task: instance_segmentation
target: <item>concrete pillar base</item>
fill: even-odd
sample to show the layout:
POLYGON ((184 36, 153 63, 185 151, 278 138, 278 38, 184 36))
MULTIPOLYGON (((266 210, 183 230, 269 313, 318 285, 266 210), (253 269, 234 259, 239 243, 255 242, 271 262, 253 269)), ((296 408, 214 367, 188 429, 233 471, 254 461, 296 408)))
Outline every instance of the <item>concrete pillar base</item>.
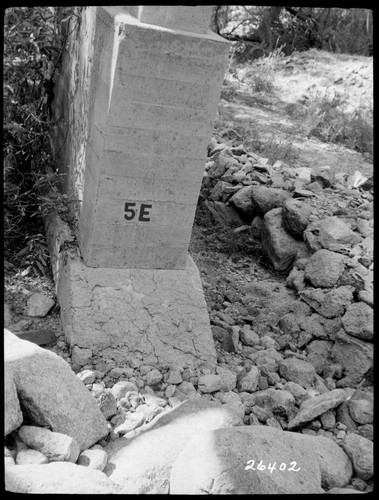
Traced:
POLYGON ((116 363, 122 364, 133 358, 143 359, 144 363, 159 364, 174 364, 185 367, 195 367, 205 363, 214 367, 216 363, 216 354, 199 272, 191 257, 187 256, 186 266, 184 270, 151 270, 141 269, 95 268, 87 267, 83 262, 74 243, 68 243, 70 231, 64 223, 56 218, 50 220, 47 225, 47 234, 53 266, 57 294, 61 310, 61 318, 66 338, 71 348, 91 350, 93 355, 114 359, 116 363))

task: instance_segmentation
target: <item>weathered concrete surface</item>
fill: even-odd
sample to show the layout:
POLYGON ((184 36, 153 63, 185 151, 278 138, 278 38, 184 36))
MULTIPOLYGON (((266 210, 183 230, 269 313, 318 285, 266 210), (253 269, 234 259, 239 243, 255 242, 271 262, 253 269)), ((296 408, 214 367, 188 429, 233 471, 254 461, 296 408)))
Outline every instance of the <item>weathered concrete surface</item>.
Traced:
MULTIPOLYGON (((66 125, 73 118, 70 136, 77 135, 70 144, 73 151, 65 151, 66 162, 76 162, 69 172, 73 190, 80 200, 78 241, 85 264, 94 267, 122 267, 146 269, 182 269, 186 267, 187 251, 210 138, 228 58, 228 42, 207 29, 208 7, 192 6, 143 6, 136 11, 140 20, 122 7, 85 8, 81 15, 86 29, 78 28, 83 44, 76 34, 71 44, 77 63, 65 58, 62 82, 70 87, 71 101, 65 103, 63 83, 57 84, 56 118, 64 117, 66 125), (85 96, 86 104, 82 103, 80 91, 85 96)), ((57 144, 62 145, 64 132, 60 129, 57 144)))
POLYGON ((90 268, 84 265, 77 255, 63 252, 60 253, 59 280, 57 287, 57 293, 61 309, 62 322, 66 337, 71 347, 91 349, 93 353, 121 362, 141 354, 146 363, 173 363, 183 366, 197 366, 205 362, 212 366, 216 366, 216 354, 199 272, 191 257, 187 256, 186 270, 155 270, 100 268, 90 268))

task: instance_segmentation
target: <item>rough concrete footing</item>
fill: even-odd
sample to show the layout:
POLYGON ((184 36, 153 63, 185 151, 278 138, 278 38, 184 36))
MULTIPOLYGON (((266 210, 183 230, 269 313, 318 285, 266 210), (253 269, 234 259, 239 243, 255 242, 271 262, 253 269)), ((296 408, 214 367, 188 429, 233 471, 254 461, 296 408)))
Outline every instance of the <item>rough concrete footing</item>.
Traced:
POLYGON ((72 349, 76 346, 83 349, 90 349, 93 355, 115 360, 120 365, 136 357, 147 363, 160 364, 173 364, 181 366, 198 366, 204 363, 215 367, 216 361, 216 354, 200 277, 197 267, 188 254, 184 270, 162 270, 103 268, 92 268, 85 265, 73 243, 67 243, 70 239, 70 230, 66 224, 57 217, 51 217, 45 226, 53 266, 56 291, 61 310, 61 320, 67 341, 72 349))

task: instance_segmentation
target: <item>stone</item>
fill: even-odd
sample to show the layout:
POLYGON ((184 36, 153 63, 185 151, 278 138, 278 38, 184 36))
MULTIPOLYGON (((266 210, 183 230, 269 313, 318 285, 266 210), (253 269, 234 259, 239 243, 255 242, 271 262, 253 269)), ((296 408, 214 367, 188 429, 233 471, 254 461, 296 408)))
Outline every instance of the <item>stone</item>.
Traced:
POLYGON ((14 467, 7 467, 5 471, 5 487, 6 491, 17 493, 48 494, 115 494, 119 492, 119 487, 117 486, 101 472, 97 470, 67 462, 52 462, 52 463, 41 465, 21 465, 14 467))
POLYGON ((258 391, 248 396, 245 401, 246 406, 250 408, 257 405, 267 410, 275 415, 285 416, 286 419, 290 419, 296 414, 295 402, 295 398, 289 391, 270 388, 269 389, 258 391))
POLYGON ((91 359, 93 354, 91 349, 84 348, 78 347, 80 346, 74 345, 72 351, 71 358, 72 364, 82 366, 86 365, 91 359))
POLYGON ((346 256, 324 249, 322 249, 315 252, 311 257, 305 268, 305 279, 309 281, 315 288, 331 288, 336 284, 344 269, 346 260, 346 256))
POLYGON ((357 429, 357 425, 350 415, 349 406, 349 401, 345 401, 337 408, 336 413, 336 418, 339 424, 341 424, 345 426, 345 430, 348 430, 353 431, 357 429))
POLYGON ((291 381, 297 383, 305 388, 311 386, 314 380, 316 374, 315 369, 312 364, 295 358, 287 358, 280 362, 279 367, 279 374, 288 381, 291 381))
POLYGON ((346 285, 326 291, 320 288, 308 288, 299 292, 299 297, 315 310, 315 311, 326 318, 333 318, 343 316, 348 305, 352 303, 354 287, 346 285))
POLYGON ((350 247, 362 241, 362 237, 357 233, 351 230, 347 224, 344 221, 337 217, 333 216, 334 217, 329 217, 320 221, 318 240, 322 248, 332 250, 340 247, 338 245, 346 245, 350 247))
POLYGON ((51 298, 42 293, 33 293, 30 297, 27 302, 27 306, 26 315, 30 317, 45 317, 51 309, 55 304, 55 301, 51 298))
POLYGON ((329 166, 313 166, 310 173, 310 178, 311 182, 316 182, 320 184, 323 188, 327 188, 332 186, 335 182, 335 173, 333 169, 329 166))
POLYGON ((300 406, 302 402, 309 398, 309 396, 307 392, 301 385, 296 383, 292 381, 288 381, 284 386, 284 390, 290 392, 295 399, 296 405, 300 406))
POLYGON ((66 434, 74 439, 82 450, 87 448, 108 434, 107 423, 98 406, 95 399, 62 358, 55 354, 32 343, 19 339, 9 331, 4 330, 4 353, 5 369, 13 378, 20 401, 34 425, 43 426, 48 426, 52 431, 66 434))
POLYGON ((223 384, 223 388, 227 391, 231 391, 236 387, 237 379, 237 375, 226 367, 218 365, 216 370, 218 375, 221 377, 223 384))
POLYGON ((20 404, 17 393, 16 386, 13 379, 12 373, 11 373, 5 368, 4 373, 4 436, 6 436, 15 430, 19 428, 23 421, 23 415, 21 409, 20 404))
POLYGON ((188 495, 205 494, 283 494, 322 493, 320 468, 317 458, 309 446, 299 446, 298 441, 294 442, 292 434, 269 426, 254 425, 204 432, 196 436, 184 449, 173 464, 170 477, 170 494, 188 495), (278 470, 285 463, 285 470, 278 470), (296 473, 288 472, 293 467, 296 473), (269 464, 276 469, 269 470, 269 464))
POLYGON ((138 387, 133 382, 129 381, 121 380, 123 381, 118 381, 110 390, 110 391, 116 400, 120 400, 121 398, 125 397, 125 394, 130 391, 138 392, 138 387))
POLYGON ((252 236, 260 241, 261 237, 261 232, 263 223, 263 219, 260 215, 256 215, 252 221, 250 227, 250 231, 252 236))
POLYGON ((169 384, 175 384, 175 385, 179 384, 183 381, 182 376, 180 370, 171 368, 168 373, 167 379, 164 381, 169 384))
POLYGON ((273 348, 279 351, 280 349, 280 347, 278 343, 271 337, 267 335, 266 335, 262 337, 261 336, 259 344, 267 349, 273 348))
POLYGON ((298 199, 291 198, 285 200, 282 206, 282 219, 285 230, 295 238, 303 241, 303 233, 307 226, 310 222, 309 217, 312 213, 312 209, 310 205, 303 201, 298 199))
POLYGON ((31 449, 26 449, 28 450, 23 450, 18 453, 16 457, 16 463, 19 465, 29 465, 33 464, 40 465, 44 464, 49 463, 48 457, 44 454, 37 450, 31 449))
POLYGON ((293 264, 298 252, 303 248, 305 244, 297 240, 287 233, 282 224, 282 208, 274 208, 266 213, 263 219, 261 234, 262 249, 266 255, 276 271, 287 271, 289 267, 293 264))
POLYGON ((374 429, 373 424, 365 424, 358 427, 358 433, 363 437, 372 441, 374 440, 374 429))
POLYGON ((187 381, 184 381, 182 382, 176 386, 177 390, 189 396, 190 395, 196 393, 196 390, 194 386, 191 382, 187 381))
POLYGON ((114 429, 115 435, 124 435, 133 430, 141 426, 145 421, 145 415, 141 412, 136 411, 135 413, 128 412, 124 417, 120 423, 118 423, 114 429))
POLYGON ((92 384, 95 382, 96 378, 95 373, 91 370, 88 369, 84 370, 80 371, 82 372, 77 373, 77 377, 86 385, 87 384, 92 384))
POLYGON ((173 463, 186 444, 196 435, 204 430, 242 425, 242 420, 230 407, 213 402, 207 402, 202 399, 188 400, 161 414, 151 422, 133 431, 131 436, 118 438, 110 442, 105 448, 108 455, 108 463, 104 472, 115 482, 123 485, 124 492, 141 494, 153 491, 157 493, 167 493, 169 488, 169 481, 170 471, 173 463))
POLYGON ((231 408, 243 419, 245 415, 245 406, 240 397, 238 393, 231 391, 227 391, 229 392, 223 392, 217 393, 217 396, 221 403, 230 407, 231 408))
POLYGON ((162 375, 160 371, 155 368, 153 370, 149 371, 146 375, 146 383, 150 386, 154 386, 160 383, 162 379, 162 375))
POLYGON ((93 449, 88 449, 81 452, 78 458, 77 463, 79 465, 85 466, 95 470, 103 471, 106 465, 107 461, 107 456, 106 452, 102 449, 95 449, 91 448, 93 449))
POLYGON ((46 428, 26 425, 22 425, 18 432, 20 438, 26 445, 42 453, 47 457, 49 461, 66 461, 75 463, 80 453, 79 445, 73 438, 65 434, 57 432, 53 432, 46 428))
POLYGON ((373 469, 373 442, 357 434, 352 433, 347 435, 342 445, 345 452, 348 455, 352 462, 355 473, 359 478, 367 481, 373 477, 374 470, 373 469))
POLYGON ((327 429, 331 429, 335 426, 336 422, 335 414, 330 410, 328 410, 320 416, 320 420, 324 429, 329 430, 327 429))
POLYGON ((252 195, 253 191, 252 190, 253 186, 244 186, 232 196, 229 200, 230 205, 235 208, 247 222, 251 222, 257 214, 256 210, 252 204, 252 195))
POLYGON ((374 325, 373 310, 370 306, 363 302, 356 302, 348 305, 345 313, 342 317, 342 321, 344 329, 347 333, 361 339, 371 341, 375 335, 373 329, 374 325))
POLYGON ((327 393, 307 399, 300 405, 299 410, 296 415, 288 424, 288 429, 291 430, 299 427, 310 422, 324 413, 328 410, 335 408, 341 404, 345 399, 345 392, 341 389, 336 389, 327 393))
POLYGON ((10 307, 5 301, 4 303, 4 328, 8 328, 8 326, 12 324, 12 312, 10 307))
POLYGON ((351 416, 355 422, 362 425, 374 423, 373 422, 374 417, 373 412, 374 408, 372 403, 374 402, 363 399, 350 399, 348 405, 349 403, 349 411, 351 416))
POLYGON ((276 368, 278 368, 279 364, 283 359, 282 355, 274 348, 268 348, 270 349, 265 349, 249 356, 250 359, 259 367, 262 365, 272 365, 276 368))
POLYGON ((342 328, 334 337, 335 342, 331 350, 331 354, 336 362, 338 362, 343 366, 345 376, 349 377, 352 383, 357 383, 361 382, 366 373, 373 365, 373 345, 347 334, 342 328))
POLYGON ((312 340, 306 347, 307 356, 307 360, 313 365, 317 374, 322 373, 324 369, 328 366, 331 361, 330 357, 330 353, 333 346, 333 342, 329 340, 312 340))
POLYGON ((101 411, 104 417, 108 420, 114 416, 117 412, 118 408, 117 407, 117 402, 116 398, 112 395, 111 389, 107 388, 101 393, 97 399, 98 404, 101 411))
POLYGON ((259 343, 260 339, 258 335, 253 331, 252 331, 248 325, 245 325, 241 328, 240 333, 240 339, 243 344, 249 346, 253 346, 259 343))
POLYGON ((198 386, 199 390, 203 393, 211 393, 215 392, 219 390, 223 387, 223 383, 221 377, 218 375, 212 374, 208 374, 206 375, 200 376, 198 380, 198 386))
POLYGON ((253 208, 258 214, 262 216, 271 210, 275 208, 281 207, 286 199, 290 198, 290 194, 288 191, 276 188, 269 188, 262 186, 256 186, 252 185, 251 188, 251 200, 253 208))
POLYGON ((256 391, 258 383, 259 376, 260 374, 259 369, 255 366, 250 366, 252 367, 247 367, 239 372, 237 376, 237 388, 239 391, 252 392, 256 391))
POLYGON ((207 199, 202 203, 209 211, 215 219, 218 222, 222 225, 233 226, 239 226, 243 225, 243 221, 238 213, 235 208, 224 203, 219 201, 212 201, 207 199))

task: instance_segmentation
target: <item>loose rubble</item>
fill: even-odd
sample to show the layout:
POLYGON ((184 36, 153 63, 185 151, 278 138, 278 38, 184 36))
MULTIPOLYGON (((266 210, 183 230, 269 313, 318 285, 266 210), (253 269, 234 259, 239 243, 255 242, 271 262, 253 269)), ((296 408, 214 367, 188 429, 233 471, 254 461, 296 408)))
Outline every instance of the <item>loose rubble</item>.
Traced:
MULTIPOLYGON (((267 159, 214 137, 211 144, 198 206, 224 227, 249 236, 258 246, 273 269, 285 274, 285 282, 230 281, 230 287, 224 291, 212 291, 215 301, 209 304, 209 315, 218 358, 217 368, 203 365, 196 370, 182 365, 153 366, 136 357, 121 365, 93 354, 91 350, 75 346, 70 350, 61 336, 55 346, 43 349, 24 341, 5 330, 5 478, 7 491, 22 493, 214 493, 342 493, 371 492, 373 485, 373 185, 358 184, 357 178, 334 172, 333 167, 295 169, 280 161, 271 166, 267 159), (301 471, 291 473, 287 470, 292 461, 301 471)), ((5 304, 6 325, 12 325, 12 310, 5 304)), ((244 261, 233 264, 243 270, 244 261)), ((204 278, 204 290, 210 289, 204 278)))

